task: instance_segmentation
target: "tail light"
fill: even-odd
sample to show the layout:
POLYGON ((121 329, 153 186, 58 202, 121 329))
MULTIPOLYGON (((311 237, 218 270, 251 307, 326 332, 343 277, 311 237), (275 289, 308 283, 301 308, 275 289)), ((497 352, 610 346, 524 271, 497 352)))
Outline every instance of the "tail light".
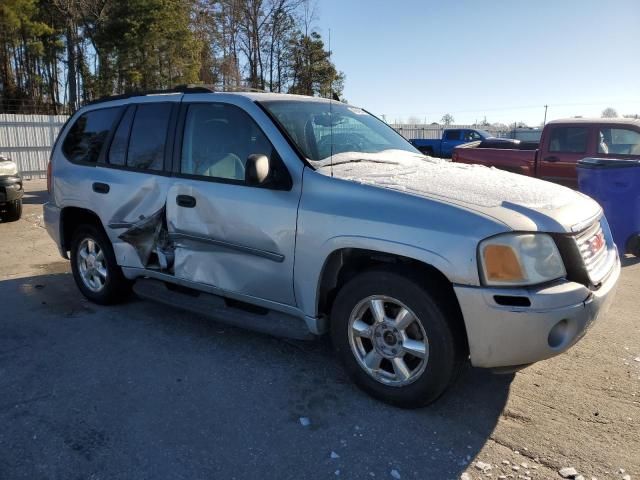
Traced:
POLYGON ((49 160, 47 168, 47 190, 50 195, 52 192, 52 165, 51 160, 49 160))

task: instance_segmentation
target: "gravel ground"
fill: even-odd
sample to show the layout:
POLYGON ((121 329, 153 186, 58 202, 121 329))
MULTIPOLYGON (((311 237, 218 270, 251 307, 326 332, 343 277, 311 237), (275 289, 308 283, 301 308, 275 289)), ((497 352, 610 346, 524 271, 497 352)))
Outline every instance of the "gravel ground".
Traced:
POLYGON ((627 257, 614 306, 572 351, 512 375, 494 375, 479 369, 467 369, 458 382, 435 406, 407 412, 376 402, 353 387, 335 361, 327 341, 293 342, 244 331, 139 299, 117 307, 102 307, 85 302, 75 287, 67 265, 42 227, 41 205, 46 199, 43 180, 28 181, 24 217, 18 222, 0 224, 0 479, 140 479, 361 478, 365 479, 560 478, 559 469, 571 467, 586 478, 640 479, 640 326, 637 295, 640 290, 640 261, 627 257))

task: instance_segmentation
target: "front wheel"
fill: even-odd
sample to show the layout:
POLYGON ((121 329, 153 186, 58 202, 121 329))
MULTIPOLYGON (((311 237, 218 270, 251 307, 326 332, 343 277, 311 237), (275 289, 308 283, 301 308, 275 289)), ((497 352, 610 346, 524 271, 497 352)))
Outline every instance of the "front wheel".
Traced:
MULTIPOLYGON (((636 257, 640 257, 640 231, 630 237, 627 242, 626 247, 626 253, 630 253, 636 257)), ((624 257, 624 253, 620 255, 624 257)))
POLYGON ((74 278, 78 287, 86 298, 96 303, 104 305, 118 303, 126 299, 130 291, 130 283, 124 276, 121 269, 118 265, 109 239, 102 231, 92 225, 85 225, 78 228, 74 233, 71 248, 71 265, 74 278))
POLYGON ((454 333, 443 312, 448 311, 436 301, 428 290, 402 273, 386 270, 373 270, 356 276, 341 289, 335 300, 331 316, 331 333, 334 346, 348 373, 357 385, 371 395, 383 401, 404 408, 413 408, 426 405, 436 400, 446 389, 455 377, 460 364, 458 348, 454 333))

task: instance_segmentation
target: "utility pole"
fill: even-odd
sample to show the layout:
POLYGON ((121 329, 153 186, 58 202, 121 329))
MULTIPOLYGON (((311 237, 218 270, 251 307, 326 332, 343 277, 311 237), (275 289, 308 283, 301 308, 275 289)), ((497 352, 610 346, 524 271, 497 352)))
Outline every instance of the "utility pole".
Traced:
POLYGON ((545 112, 544 117, 543 126, 546 125, 547 111, 548 107, 549 106, 545 104, 544 106, 545 108, 545 112))

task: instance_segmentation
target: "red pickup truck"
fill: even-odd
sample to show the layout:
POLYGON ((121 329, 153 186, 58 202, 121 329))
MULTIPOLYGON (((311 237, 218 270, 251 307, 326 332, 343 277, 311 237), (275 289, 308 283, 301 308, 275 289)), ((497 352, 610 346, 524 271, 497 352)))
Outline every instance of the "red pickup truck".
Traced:
POLYGON ((465 144, 455 148, 452 157, 453 162, 476 164, 482 164, 562 184, 573 188, 577 188, 577 179, 576 164, 578 160, 588 157, 628 159, 640 159, 640 120, 626 119, 570 119, 550 122, 544 127, 539 145, 521 142, 498 139, 491 139, 465 144))

